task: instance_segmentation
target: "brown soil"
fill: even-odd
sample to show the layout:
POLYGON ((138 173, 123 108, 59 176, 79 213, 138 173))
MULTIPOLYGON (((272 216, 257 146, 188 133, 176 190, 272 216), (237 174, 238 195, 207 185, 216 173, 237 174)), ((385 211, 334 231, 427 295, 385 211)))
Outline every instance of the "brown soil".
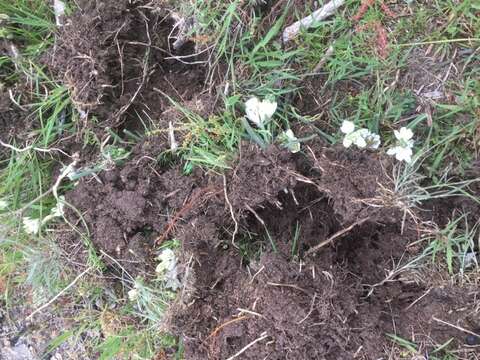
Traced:
MULTIPOLYGON (((471 313, 468 309, 475 296, 457 288, 433 288, 429 290, 408 277, 397 276, 381 286, 372 286, 382 282, 393 265, 411 255, 405 253, 406 245, 417 238, 417 233, 409 228, 402 236, 400 227, 401 215, 394 208, 375 211, 357 201, 378 195, 381 176, 379 160, 369 154, 352 155, 345 152, 326 152, 317 156, 317 164, 311 163, 309 171, 319 173, 311 185, 293 171, 305 172, 305 164, 299 165, 304 159, 291 159, 289 176, 268 177, 253 188, 264 189, 264 202, 253 202, 255 215, 241 217, 241 234, 247 231, 261 236, 267 228, 278 252, 273 251, 265 237, 263 253, 258 260, 244 266, 238 253, 217 246, 223 233, 213 226, 199 231, 199 224, 186 224, 178 235, 196 258, 192 280, 195 290, 184 304, 178 304, 173 324, 185 342, 185 359, 224 359, 233 355, 255 340, 265 335, 263 339, 242 354, 242 359, 339 359, 355 358, 375 359, 381 357, 391 345, 385 335, 390 333, 409 338, 415 333, 417 341, 424 342, 431 338, 439 344, 452 338, 457 345, 463 342, 464 334, 435 322, 434 317, 471 328, 471 313), (358 219, 369 217, 368 221, 321 251, 314 257, 301 259, 304 252, 358 219), (301 258, 291 252, 295 226, 301 229, 297 244, 301 258), (287 182, 288 186, 272 197, 273 192, 287 182), (425 294, 421 301, 415 301, 425 294)), ((255 164, 251 167, 245 166, 243 179, 238 171, 235 182, 248 184, 265 170, 255 164)), ((263 162, 271 169, 287 168, 278 161, 274 163, 263 162)), ((234 192, 229 194, 233 205, 240 193, 234 192)), ((202 223, 219 223, 203 218, 202 223)))
MULTIPOLYGON (((174 24, 168 14, 156 7, 141 1, 135 2, 110 0, 101 2, 79 1, 80 8, 71 18, 59 36, 57 46, 53 48, 46 60, 52 71, 62 77, 62 81, 69 87, 77 109, 88 115, 88 119, 99 121, 102 127, 107 126, 120 129, 127 128, 132 131, 143 130, 143 123, 156 125, 160 128, 164 128, 168 121, 178 121, 179 116, 166 115, 173 108, 166 95, 190 109, 208 113, 211 109, 210 99, 202 95, 205 69, 199 65, 186 64, 168 57, 187 55, 195 53, 193 43, 187 42, 181 49, 169 51, 172 41, 169 37, 174 24)), ((195 56, 186 58, 187 63, 200 60, 195 56)))
POLYGON ((427 286, 413 275, 400 273, 384 283, 388 272, 415 254, 407 251, 407 245, 419 237, 414 224, 408 221, 401 235, 402 214, 393 208, 368 206, 362 201, 380 196, 380 185, 389 186, 383 170, 389 165, 376 155, 316 147, 315 156, 293 155, 274 146, 263 152, 255 146, 243 144, 236 167, 226 178, 228 203, 224 195, 223 179, 216 175, 207 176, 199 172, 190 177, 183 176, 177 168, 163 168, 144 156, 156 151, 154 143, 145 143, 137 148, 132 159, 123 168, 102 173, 99 181, 82 181, 67 199, 83 213, 97 247, 117 259, 131 275, 148 274, 155 238, 177 238, 182 242, 184 262, 192 258, 184 272, 186 288, 172 309, 171 329, 183 339, 186 359, 227 359, 261 336, 260 341, 242 354, 242 359, 326 359, 351 358, 376 359, 386 354, 392 344, 385 335, 391 333, 423 343, 440 344, 453 337, 452 346, 462 346, 466 334, 437 322, 436 318, 474 331, 480 320, 472 310, 476 293, 473 288, 446 287, 438 285, 427 286), (308 250, 361 218, 368 220, 309 257, 305 255, 308 250), (234 224, 229 208, 230 204, 240 226, 234 242, 242 249, 255 247, 261 254, 245 260, 231 243, 234 224), (294 252, 292 246, 296 227, 300 230, 294 252), (274 251, 265 229, 275 245, 274 251))
MULTIPOLYGON (((185 285, 171 311, 170 329, 183 340, 186 360, 227 359, 238 353, 237 359, 377 359, 388 354, 393 344, 385 334, 394 334, 424 344, 429 349, 452 338, 451 347, 462 347, 466 335, 436 319, 473 331, 480 325, 476 307, 476 290, 469 287, 428 285, 412 272, 401 272, 385 280, 391 271, 419 253, 407 246, 419 238, 416 224, 408 218, 402 227, 403 214, 385 199, 385 190, 393 188, 387 176, 391 169, 388 160, 377 154, 324 148, 318 140, 311 141, 305 154, 292 154, 273 145, 264 152, 252 144, 243 144, 231 171, 225 177, 197 169, 192 176, 183 176, 180 164, 163 165, 158 158, 168 145, 165 133, 169 120, 181 127, 182 115, 169 104, 162 91, 188 108, 207 114, 212 112, 212 100, 203 93, 204 68, 165 59, 173 24, 164 13, 134 2, 109 0, 101 2, 85 2, 59 37, 57 46, 48 59, 51 67, 70 88, 77 107, 97 118, 102 126, 139 129, 141 113, 158 125, 159 134, 136 146, 126 164, 99 173, 98 178, 83 178, 65 198, 79 211, 69 211, 67 217, 74 223, 79 224, 78 212, 82 215, 97 251, 113 257, 132 276, 148 277, 153 273, 156 246, 167 239, 177 238, 182 244, 181 257, 185 265, 182 278, 185 285), (332 241, 312 254, 314 247, 333 237, 332 241)), ((314 99, 305 99, 305 108, 321 107, 323 103, 314 99)), ((177 54, 191 53, 193 45, 188 43, 177 54)), ((103 258, 113 268, 115 262, 103 258)))
MULTIPOLYGON (((28 138, 27 133, 31 129, 32 125, 28 119, 27 112, 24 111, 12 102, 7 89, 3 91, 0 90, 0 140, 6 143, 11 143, 20 141, 23 142, 28 138)), ((0 159, 2 159, 8 154, 8 150, 3 147, 0 147, 0 159)))

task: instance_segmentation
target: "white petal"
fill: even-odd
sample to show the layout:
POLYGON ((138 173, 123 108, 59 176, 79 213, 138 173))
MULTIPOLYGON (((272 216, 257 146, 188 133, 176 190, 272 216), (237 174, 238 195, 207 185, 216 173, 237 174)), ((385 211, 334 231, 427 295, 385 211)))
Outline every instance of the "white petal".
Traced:
POLYGON ((355 125, 353 122, 346 120, 344 120, 340 129, 341 132, 345 134, 349 134, 353 132, 355 129, 355 125))
POLYGON ((129 290, 127 294, 130 301, 132 301, 132 302, 137 300, 139 296, 139 293, 137 289, 135 288, 130 290, 129 290))
POLYGON ((354 142, 356 146, 362 149, 366 147, 367 145, 366 140, 361 136, 357 136, 359 137, 356 137, 354 142))
POLYGON ((399 148, 399 149, 396 154, 396 159, 399 161, 403 161, 410 162, 413 152, 411 148, 399 148))
POLYGON ((393 156, 394 154, 395 156, 398 150, 398 147, 391 147, 393 148, 389 148, 387 151, 387 155, 393 156))
POLYGON ((258 126, 262 126, 262 123, 259 110, 260 104, 258 98, 254 97, 250 99, 245 103, 245 112, 248 119, 258 126))
POLYGON ((287 139, 288 138, 290 140, 297 140, 297 139, 294 134, 292 130, 290 129, 289 129, 284 132, 284 133, 287 139))
POLYGON ((413 132, 411 129, 404 127, 403 126, 400 130, 399 134, 400 138, 397 137, 397 139, 406 141, 410 140, 413 136, 413 132))
POLYGON ((8 208, 9 205, 7 201, 5 200, 0 200, 0 210, 4 210, 8 208))
POLYGON ((299 141, 291 129, 287 129, 289 130, 284 131, 281 137, 282 139, 283 137, 284 144, 292 153, 296 153, 300 151, 301 149, 301 145, 299 141))
POLYGON ((65 15, 65 7, 66 9, 65 3, 61 0, 54 0, 54 12, 57 26, 61 26, 63 25, 61 19, 62 21, 61 17, 65 15))
POLYGON ((394 130, 394 134, 397 140, 401 140, 401 135, 399 131, 398 130, 394 130))
POLYGON ((277 104, 275 101, 271 101, 267 99, 264 99, 259 105, 259 112, 262 122, 265 122, 271 119, 271 118, 274 114, 277 108, 277 104))
POLYGON ((352 144, 353 142, 352 138, 347 135, 347 136, 344 137, 343 141, 343 145, 345 148, 349 148, 352 144))
POLYGON ((365 139, 367 143, 368 148, 373 149, 378 149, 381 143, 380 137, 379 135, 374 133, 370 133, 365 139))
POLYGON ((170 271, 176 268, 177 260, 174 252, 170 249, 166 249, 162 251, 162 253, 157 257, 160 261, 156 268, 156 272, 160 274, 166 271, 170 271))
POLYGON ((39 219, 32 219, 28 217, 26 217, 22 219, 24 231, 28 234, 38 234, 39 231, 42 223, 43 222, 39 219))

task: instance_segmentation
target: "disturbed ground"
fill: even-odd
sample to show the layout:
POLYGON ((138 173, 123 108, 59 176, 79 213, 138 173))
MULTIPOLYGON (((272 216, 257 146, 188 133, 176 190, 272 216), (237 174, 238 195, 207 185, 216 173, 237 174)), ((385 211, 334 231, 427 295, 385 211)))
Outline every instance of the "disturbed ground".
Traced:
POLYGON ((354 154, 338 149, 322 149, 313 156, 294 155, 274 147, 263 152, 255 146, 244 144, 236 167, 223 179, 216 175, 184 177, 175 166, 169 170, 139 164, 142 154, 151 150, 148 141, 133 159, 121 169, 103 173, 100 178, 103 182, 82 182, 69 196, 70 201, 85 214, 85 219, 92 228, 95 246, 117 258, 130 272, 148 271, 149 251, 159 239, 176 238, 181 241, 184 260, 195 259, 184 271, 185 288, 173 308, 170 326, 184 341, 186 359, 226 359, 257 339, 256 344, 241 354, 244 359, 296 359, 379 358, 392 346, 385 334, 413 337, 420 343, 441 344, 453 338, 453 345, 461 347, 466 340, 465 333, 445 325, 442 321, 475 331, 480 324, 478 314, 471 309, 479 292, 473 287, 447 287, 437 284, 427 285, 411 273, 387 277, 391 271, 416 254, 414 249, 409 253, 407 245, 418 239, 417 226, 408 218, 402 234, 403 213, 388 205, 373 207, 366 204, 382 196, 380 185, 391 186, 384 174, 389 164, 376 155, 367 153, 354 154), (354 224, 359 224, 314 252, 315 246, 354 224), (232 235, 235 227, 233 217, 239 225, 233 244, 232 235))
MULTIPOLYGON (((109 272, 117 263, 133 278, 140 276, 149 278, 154 271, 155 248, 166 240, 177 239, 181 242, 182 278, 184 286, 170 312, 168 328, 183 340, 185 360, 211 359, 377 359, 388 355, 393 343, 385 335, 392 334, 424 344, 428 350, 451 339, 451 347, 466 349, 466 335, 459 327, 475 333, 480 327, 478 308, 478 290, 474 285, 447 286, 439 282, 424 280, 418 271, 396 271, 420 250, 408 246, 419 239, 419 224, 404 214, 388 194, 393 185, 388 177, 392 164, 382 155, 366 151, 353 152, 340 148, 328 148, 318 138, 305 143, 306 152, 295 155, 274 145, 264 150, 249 143, 242 143, 231 169, 224 176, 198 169, 186 177, 177 158, 166 164, 159 159, 169 147, 167 131, 170 121, 176 127, 182 127, 182 115, 164 95, 205 116, 213 112, 213 99, 203 91, 206 73, 206 67, 187 65, 171 57, 194 53, 194 44, 187 42, 178 49, 171 49, 173 42, 169 37, 174 24, 167 14, 132 2, 111 0, 100 2, 79 1, 80 10, 70 18, 55 47, 43 61, 69 87, 76 107, 84 116, 85 126, 100 135, 106 126, 116 130, 142 131, 144 120, 160 130, 133 148, 128 161, 99 172, 98 176, 83 178, 65 198, 77 211, 69 210, 66 217, 73 223, 80 224, 79 213, 98 253, 108 255, 109 272)), ((9 125, 18 112, 6 93, 0 93, 1 127, 11 138, 16 137, 9 125)), ((452 214, 452 203, 438 203, 436 211, 414 214, 421 220, 442 222, 452 214)), ((298 99, 297 106, 316 112, 322 105, 313 96, 298 99)), ((78 237, 66 236, 61 245, 66 248, 78 243, 78 237)))

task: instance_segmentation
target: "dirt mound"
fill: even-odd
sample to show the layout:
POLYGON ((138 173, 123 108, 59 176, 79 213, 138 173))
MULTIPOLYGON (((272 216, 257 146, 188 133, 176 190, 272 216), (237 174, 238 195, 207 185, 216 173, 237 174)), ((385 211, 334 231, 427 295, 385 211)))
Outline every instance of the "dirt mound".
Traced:
MULTIPOLYGON (((140 274, 146 275, 150 269, 148 268, 156 238, 162 233, 169 219, 167 209, 178 207, 178 199, 184 199, 195 189, 195 178, 181 177, 181 172, 175 169, 169 170, 157 169, 163 173, 158 173, 153 158, 144 156, 145 152, 149 154, 158 152, 163 143, 155 143, 155 138, 152 142, 147 141, 134 149, 132 160, 123 167, 101 172, 96 181, 81 181, 66 197, 67 201, 83 214, 83 218, 88 225, 94 245, 119 261, 134 276, 140 274)), ((76 221, 78 217, 76 213, 71 211, 69 216, 76 221)))
POLYGON ((439 344, 454 338, 452 344, 461 345, 466 338, 460 331, 445 325, 442 321, 474 330, 479 321, 471 310, 476 292, 454 288, 440 288, 434 284, 428 288, 414 277, 405 276, 398 269, 410 256, 407 245, 418 237, 415 225, 407 222, 402 233, 403 214, 394 208, 369 206, 371 200, 380 198, 388 180, 383 174, 389 164, 376 154, 319 148, 308 156, 291 154, 274 146, 264 151, 252 145, 243 144, 236 167, 226 177, 197 171, 190 177, 183 176, 177 166, 165 167, 144 155, 154 153, 162 143, 151 139, 135 149, 131 160, 121 167, 101 173, 98 181, 83 181, 66 197, 83 215, 90 229, 95 246, 116 259, 133 275, 147 276, 152 270, 155 244, 170 238, 181 240, 183 260, 188 264, 183 275, 185 286, 172 310, 170 326, 183 340, 186 359, 225 359, 240 352, 243 359, 298 359, 379 358, 391 345, 385 334, 395 334, 409 339, 414 333, 416 341, 439 344))
POLYGON ((65 198, 79 211, 66 214, 70 221, 77 224, 81 213, 96 249, 115 259, 133 276, 149 277, 153 270, 156 246, 168 239, 178 239, 182 246, 181 256, 186 264, 183 279, 185 286, 172 309, 171 329, 183 339, 186 359, 227 359, 233 356, 244 359, 375 359, 383 356, 391 344, 385 335, 390 333, 430 344, 439 344, 453 338, 452 344, 462 344, 464 335, 445 322, 473 330, 480 321, 473 316, 470 308, 476 293, 432 286, 427 288, 413 277, 405 277, 399 267, 410 256, 407 245, 418 238, 416 225, 409 222, 388 198, 390 163, 379 154, 363 151, 352 152, 341 148, 325 148, 319 141, 312 141, 306 153, 294 154, 273 145, 264 151, 252 144, 242 144, 232 171, 223 176, 196 169, 192 176, 183 176, 180 164, 164 165, 159 156, 169 144, 166 135, 169 122, 181 127, 183 114, 169 103, 166 95, 204 116, 212 112, 212 100, 205 94, 201 94, 205 74, 203 66, 184 64, 177 56, 194 52, 191 42, 174 51, 171 35, 175 25, 165 12, 142 2, 110 1, 84 3, 59 35, 57 47, 49 58, 49 65, 69 86, 77 108, 97 118, 103 127, 138 129, 145 118, 157 126, 158 137, 146 136, 144 142, 135 147, 126 164, 100 172, 96 178, 83 179, 65 198))
POLYGON ((401 272, 385 281, 391 269, 409 255, 405 253, 406 245, 418 236, 411 226, 401 235, 401 214, 395 209, 376 210, 360 201, 379 195, 382 176, 380 159, 369 153, 355 155, 340 151, 317 154, 308 171, 304 159, 293 159, 291 155, 277 156, 274 163, 271 148, 243 171, 237 170, 233 176, 244 174, 245 178, 232 179, 232 198, 239 197, 237 183, 253 189, 254 202, 246 193, 243 199, 252 204, 241 218, 237 243, 241 249, 257 243, 258 261, 251 260, 246 267, 239 253, 217 245, 230 240, 216 225, 219 221, 204 216, 200 224, 211 224, 200 231, 198 223, 185 225, 176 233, 183 241, 187 253, 192 252, 196 260, 190 280, 195 290, 188 299, 188 305, 177 304, 174 326, 184 340, 186 359, 224 359, 241 352, 241 359, 316 359, 360 358, 371 359, 381 357, 390 346, 385 334, 395 334, 409 338, 413 332, 419 341, 426 341, 429 337, 440 343, 453 338, 459 343, 463 343, 464 335, 432 319, 465 324, 470 315, 468 305, 475 295, 453 289, 425 288, 411 279, 401 277, 401 272), (368 219, 321 249, 312 256, 305 256, 313 247, 332 237, 361 216, 368 219), (256 186, 253 182, 260 162, 269 167, 272 173, 281 177, 264 179, 256 186), (267 186, 266 181, 283 190, 272 196, 273 185, 267 186), (302 173, 318 174, 308 180, 302 173))
POLYGON ((174 22, 162 9, 142 1, 113 0, 98 2, 83 2, 59 35, 57 45, 49 54, 47 61, 51 70, 60 77, 69 88, 77 108, 100 121, 103 126, 117 127, 121 125, 132 130, 143 130, 143 123, 161 123, 162 114, 172 106, 164 95, 182 103, 192 101, 191 106, 197 106, 201 109, 210 106, 201 95, 204 78, 204 70, 201 66, 188 64, 199 59, 193 56, 179 62, 177 57, 194 53, 193 44, 188 42, 178 49, 172 47, 174 22))

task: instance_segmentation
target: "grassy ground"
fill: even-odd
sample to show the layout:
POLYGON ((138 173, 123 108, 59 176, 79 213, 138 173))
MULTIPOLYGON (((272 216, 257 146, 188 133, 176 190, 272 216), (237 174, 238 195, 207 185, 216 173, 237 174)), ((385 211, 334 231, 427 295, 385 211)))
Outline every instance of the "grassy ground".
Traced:
MULTIPOLYGON (((480 6, 473 0, 402 1, 386 3, 387 11, 379 0, 366 7, 356 0, 349 0, 331 17, 299 35, 284 48, 279 40, 287 24, 312 12, 308 1, 278 1, 282 6, 265 7, 261 1, 207 1, 195 0, 165 5, 181 17, 196 19, 189 35, 201 41, 201 49, 207 49, 207 84, 220 98, 217 114, 206 119, 172 101, 185 115, 184 130, 188 135, 179 150, 187 175, 197 166, 221 172, 230 167, 243 137, 262 145, 281 141, 281 132, 291 128, 302 136, 305 127, 332 145, 341 142, 340 128, 342 121, 349 120, 381 135, 385 149, 394 142, 393 130, 406 125, 414 131, 416 160, 413 165, 400 168, 395 181, 398 198, 411 207, 431 198, 464 193, 478 154, 480 107, 480 6), (242 117, 245 100, 254 96, 275 98, 279 105, 276 120, 261 130, 255 129, 242 117)), ((55 182, 63 169, 76 160, 60 150, 64 140, 75 135, 98 152, 98 168, 128 158, 131 146, 159 130, 151 127, 144 134, 121 138, 106 149, 95 135, 82 128, 81 117, 70 98, 68 87, 55 79, 42 64, 41 57, 55 42, 56 28, 52 7, 44 0, 0 0, 0 40, 15 45, 0 55, 0 91, 11 90, 13 99, 25 110, 18 124, 29 124, 22 140, 3 134, 0 170, 1 227, 0 250, 0 301, 8 311, 26 303, 32 311, 42 310, 68 318, 70 327, 51 340, 48 352, 68 342, 85 339, 85 352, 102 359, 125 357, 148 359, 171 349, 179 360, 183 350, 177 339, 163 333, 163 314, 175 294, 163 287, 161 279, 152 280, 136 279, 121 270, 118 276, 124 291, 112 288, 112 281, 103 271, 105 254, 97 253, 91 244, 88 233, 79 234, 89 253, 82 264, 74 263, 57 242, 58 234, 66 229, 80 231, 75 224, 66 224, 61 216, 47 223, 34 235, 25 232, 24 218, 43 219, 61 200, 61 196, 74 185, 68 181, 55 182), (66 115, 73 118, 67 125, 61 121, 66 115), (134 297, 125 296, 134 289, 134 297)), ((455 281, 466 281, 465 258, 476 238, 477 222, 466 213, 455 215, 445 227, 430 226, 422 244, 421 261, 430 261, 441 268, 455 281)), ((405 357, 416 355, 422 345, 392 335, 392 342, 405 357)), ((454 359, 454 355, 445 353, 440 346, 429 358, 454 359)), ((251 256, 251 249, 244 249, 245 256, 251 256)), ((175 243, 167 243, 167 247, 175 249, 175 243)), ((69 11, 76 10, 72 1, 69 11)))

